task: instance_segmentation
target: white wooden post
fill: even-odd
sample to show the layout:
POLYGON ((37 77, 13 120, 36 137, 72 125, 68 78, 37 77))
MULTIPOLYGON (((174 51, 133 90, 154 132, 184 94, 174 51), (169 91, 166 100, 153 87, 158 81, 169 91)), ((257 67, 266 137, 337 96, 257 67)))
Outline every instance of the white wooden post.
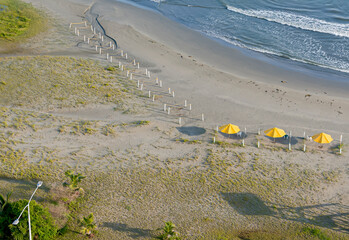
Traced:
POLYGON ((83 39, 84 43, 86 40, 86 36, 84 34, 83 39))
POLYGON ((133 61, 133 64, 135 67, 136 63, 135 58, 133 61))
POLYGON ((70 23, 69 28, 73 27, 72 26, 72 23, 70 23))
POLYGON ((174 99, 175 95, 175 92, 173 90, 172 92, 172 96, 174 99))
POLYGON ((149 89, 148 94, 149 99, 151 96, 151 91, 149 89))
POLYGON ((96 34, 96 30, 95 27, 93 31, 94 35, 96 34))
POLYGON ((162 86, 162 80, 160 80, 159 83, 160 89, 162 86))
POLYGON ((137 69, 141 68, 140 67, 139 61, 137 64, 137 69))
POLYGON ((168 115, 170 115, 170 107, 167 108, 168 112, 168 115))
POLYGON ((85 23, 85 27, 87 27, 87 24, 85 20, 84 25, 85 23))
POLYGON ((77 36, 79 36, 79 30, 77 30, 77 36))
POLYGON ((291 143, 289 143, 289 151, 291 151, 291 143))
POLYGON ((131 72, 130 74, 130 80, 134 79, 133 78, 133 74, 131 72))
POLYGON ((148 71, 146 67, 145 72, 146 77, 148 75, 148 71))
POLYGON ((140 83, 138 79, 137 82, 137 88, 139 88, 140 83))
POLYGON ((92 25, 90 26, 92 33, 93 31, 93 26, 92 25))
POLYGON ((112 47, 113 49, 114 50, 115 50, 115 46, 114 43, 112 47))
POLYGON ((157 76, 155 80, 156 84, 160 83, 159 82, 158 78, 157 76))
POLYGON ((126 52, 125 57, 125 59, 128 59, 128 54, 126 52))
POLYGON ((184 107, 187 107, 187 100, 185 100, 184 103, 184 107))
POLYGON ((99 49, 99 54, 102 54, 102 48, 99 49))
POLYGON ((304 144, 303 150, 305 153, 306 149, 306 144, 304 144))
POLYGON ((96 44, 95 49, 97 53, 98 51, 98 46, 96 44))
POLYGON ((127 70, 127 77, 129 77, 129 70, 127 70))
POLYGON ((258 139, 257 144, 257 148, 260 148, 260 143, 258 139))
POLYGON ((244 138, 242 141, 242 146, 245 146, 244 142, 244 138))
POLYGON ((163 110, 166 112, 167 108, 165 103, 164 106, 163 110))
POLYGON ((107 53, 106 58, 108 61, 109 57, 109 53, 107 53))
POLYGON ((89 45, 90 41, 90 38, 87 38, 87 42, 89 45))
POLYGON ((113 57, 111 55, 110 57, 110 61, 112 64, 112 61, 113 57))
POLYGON ((305 139, 306 134, 304 130, 303 139, 305 139))
POLYGON ((143 82, 140 87, 141 92, 143 89, 143 82))
POLYGON ((98 34, 99 38, 101 38, 101 33, 98 34))
POLYGON ((179 124, 181 127, 181 117, 179 117, 179 124))
POLYGON ((217 142, 216 141, 214 136, 213 139, 213 143, 217 142))
POLYGON ((124 65, 121 65, 121 71, 124 71, 124 65))
POLYGON ((171 94, 171 88, 168 88, 168 93, 171 94))
POLYGON ((192 108, 192 107, 190 103, 189 105, 189 109, 191 112, 192 108))
POLYGON ((109 47, 112 47, 112 44, 110 40, 109 45, 109 47))
POLYGON ((77 34, 77 28, 75 26, 74 33, 77 34))
POLYGON ((101 40, 103 43, 104 39, 104 36, 101 36, 101 40))
POLYGON ((155 95, 154 94, 152 100, 154 103, 155 99, 155 95))
POLYGON ((204 114, 201 115, 201 120, 204 121, 204 114))
POLYGON ((219 129, 218 126, 216 126, 216 130, 218 133, 219 129))

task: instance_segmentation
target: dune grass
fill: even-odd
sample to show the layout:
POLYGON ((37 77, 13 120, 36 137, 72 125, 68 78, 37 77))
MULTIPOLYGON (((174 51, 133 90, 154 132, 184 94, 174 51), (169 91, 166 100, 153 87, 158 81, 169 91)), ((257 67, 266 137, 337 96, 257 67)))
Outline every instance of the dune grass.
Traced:
POLYGON ((28 4, 19 0, 0 0, 0 42, 11 42, 21 40, 28 37, 31 37, 42 31, 47 27, 46 22, 42 13, 36 9, 30 4, 28 4))
POLYGON ((122 80, 118 77, 117 72, 111 72, 105 69, 105 67, 95 61, 84 59, 78 59, 71 57, 60 57, 38 56, 36 57, 12 57, 0 59, 0 71, 2 74, 0 85, 0 93, 1 95, 0 104, 10 106, 15 106, 30 107, 36 110, 43 110, 51 108, 66 108, 79 107, 91 104, 105 104, 112 103, 117 105, 116 109, 125 111, 129 109, 125 105, 132 96, 132 83, 127 82, 122 80))

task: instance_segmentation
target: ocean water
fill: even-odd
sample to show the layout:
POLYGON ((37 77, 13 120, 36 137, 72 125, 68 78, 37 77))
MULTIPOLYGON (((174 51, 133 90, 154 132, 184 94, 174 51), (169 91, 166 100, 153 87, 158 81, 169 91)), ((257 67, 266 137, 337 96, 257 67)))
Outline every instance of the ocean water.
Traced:
POLYGON ((175 21, 179 22, 190 28, 203 33, 226 44, 244 49, 267 58, 277 61, 281 61, 300 69, 305 69, 319 73, 328 73, 349 80, 349 0, 243 0, 133 0, 127 0, 152 9, 175 21))

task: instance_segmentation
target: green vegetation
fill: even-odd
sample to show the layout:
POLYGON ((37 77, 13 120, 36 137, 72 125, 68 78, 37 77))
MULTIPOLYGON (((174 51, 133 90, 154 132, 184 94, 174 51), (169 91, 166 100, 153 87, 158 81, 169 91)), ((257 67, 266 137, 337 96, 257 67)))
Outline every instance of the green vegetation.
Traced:
POLYGON ((45 22, 41 13, 30 4, 25 3, 19 0, 0 0, 0 40, 7 41, 14 41, 20 39, 24 37, 30 37, 36 34, 41 31, 45 28, 45 22))
POLYGON ((78 186, 78 185, 81 181, 81 180, 85 178, 85 176, 82 176, 80 173, 76 174, 73 172, 69 170, 65 172, 65 176, 69 178, 70 179, 70 183, 64 183, 64 186, 68 186, 70 189, 74 190, 74 191, 79 189, 78 186))
POLYGON ((327 237, 320 229, 309 227, 305 227, 304 229, 303 227, 303 232, 309 234, 311 236, 317 237, 320 240, 331 240, 331 238, 327 237))
POLYGON ((180 236, 179 238, 179 233, 176 231, 175 230, 176 226, 171 222, 166 222, 164 228, 162 229, 163 233, 157 237, 156 238, 160 240, 181 240, 180 236))
MULTIPOLYGON (((0 215, 0 235, 1 239, 29 239, 28 222, 28 212, 26 209, 23 213, 19 221, 18 225, 12 225, 12 223, 20 214, 24 208, 28 204, 28 200, 19 200, 10 204, 0 215)), ((31 226, 32 235, 34 239, 41 239, 45 240, 54 239, 57 233, 57 228, 54 220, 48 210, 40 204, 33 200, 32 200, 30 204, 31 226)))
POLYGON ((96 234, 96 230, 95 230, 97 226, 96 225, 94 222, 94 218, 93 213, 90 213, 89 216, 85 217, 81 220, 81 228, 80 232, 85 235, 92 237, 95 232, 96 234))

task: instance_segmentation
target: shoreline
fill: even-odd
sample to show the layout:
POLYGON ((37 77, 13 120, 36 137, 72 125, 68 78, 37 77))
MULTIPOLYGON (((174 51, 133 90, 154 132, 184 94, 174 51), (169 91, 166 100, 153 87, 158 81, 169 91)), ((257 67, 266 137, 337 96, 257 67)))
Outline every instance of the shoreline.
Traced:
MULTIPOLYGON (((288 82, 288 86, 296 90, 303 90, 306 88, 313 88, 322 91, 334 92, 333 96, 341 96, 346 97, 349 90, 349 83, 342 80, 336 81, 335 76, 329 81, 326 77, 328 77, 328 73, 324 76, 310 76, 306 69, 300 69, 294 70, 298 66, 293 66, 283 62, 279 63, 262 55, 256 56, 258 54, 250 50, 237 47, 233 47, 218 42, 210 37, 171 20, 153 10, 148 10, 144 7, 139 7, 134 4, 123 1, 106 0, 105 2, 123 9, 126 14, 118 12, 120 16, 112 16, 120 22, 118 23, 129 25, 135 30, 154 40, 167 46, 173 50, 194 57, 201 62, 213 68, 235 76, 241 78, 252 79, 256 81, 268 83, 281 86, 280 79, 288 82), (144 27, 144 22, 147 22, 148 26, 144 27)), ((105 16, 106 20, 109 17, 105 16)))

